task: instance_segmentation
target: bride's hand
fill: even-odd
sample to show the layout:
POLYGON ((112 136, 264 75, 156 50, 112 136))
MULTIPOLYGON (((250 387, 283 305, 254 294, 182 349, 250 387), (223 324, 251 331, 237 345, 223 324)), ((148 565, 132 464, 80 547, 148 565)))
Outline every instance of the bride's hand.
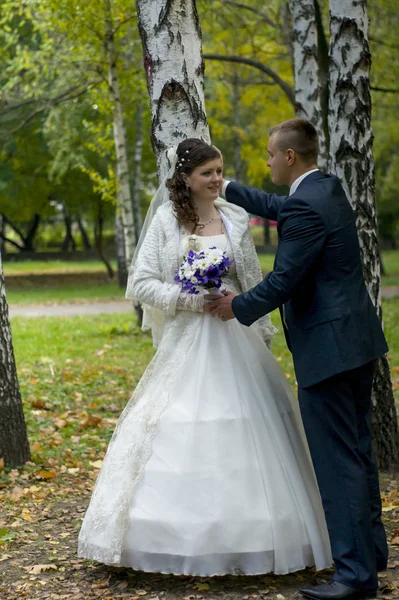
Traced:
POLYGON ((207 300, 206 294, 205 298, 206 302, 204 306, 204 312, 208 312, 210 314, 215 317, 219 317, 222 321, 226 321, 236 318, 232 309, 232 301, 238 294, 233 292, 224 290, 222 293, 222 296, 215 299, 214 296, 211 300, 207 300))

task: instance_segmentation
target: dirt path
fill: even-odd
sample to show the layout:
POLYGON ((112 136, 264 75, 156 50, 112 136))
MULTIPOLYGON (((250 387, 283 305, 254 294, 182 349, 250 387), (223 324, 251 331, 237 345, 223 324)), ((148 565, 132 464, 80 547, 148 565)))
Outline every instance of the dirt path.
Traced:
MULTIPOLYGON (((92 303, 83 302, 52 304, 9 304, 10 317, 44 317, 48 316, 52 317, 59 316, 63 317, 68 316, 78 316, 104 314, 125 313, 133 312, 131 302, 127 300, 115 300, 111 301, 90 302, 92 303)), ((399 287, 382 288, 382 297, 386 299, 394 298, 399 296, 399 287)))
POLYGON ((32 304, 28 305, 22 304, 15 304, 9 306, 10 317, 54 317, 59 316, 63 317, 74 316, 78 316, 117 313, 132 313, 133 311, 131 302, 127 300, 120 301, 81 303, 73 303, 69 304, 65 303, 55 304, 32 304))

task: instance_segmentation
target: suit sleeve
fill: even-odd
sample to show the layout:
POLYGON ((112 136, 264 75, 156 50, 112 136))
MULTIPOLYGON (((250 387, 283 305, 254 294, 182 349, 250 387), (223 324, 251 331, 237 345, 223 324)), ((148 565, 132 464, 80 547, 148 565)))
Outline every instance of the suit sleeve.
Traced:
POLYGON ((296 286, 311 270, 321 251, 325 240, 325 231, 323 222, 317 212, 307 203, 299 199, 289 198, 280 212, 280 240, 273 271, 267 275, 265 279, 252 289, 234 298, 232 307, 235 315, 240 322, 248 326, 260 318, 282 305, 289 300, 296 286))
POLYGON ((277 220, 278 213, 283 203, 286 199, 286 196, 278 196, 275 194, 271 194, 233 182, 230 182, 227 186, 225 195, 227 201, 237 205, 243 208, 249 213, 258 215, 267 219, 277 220))

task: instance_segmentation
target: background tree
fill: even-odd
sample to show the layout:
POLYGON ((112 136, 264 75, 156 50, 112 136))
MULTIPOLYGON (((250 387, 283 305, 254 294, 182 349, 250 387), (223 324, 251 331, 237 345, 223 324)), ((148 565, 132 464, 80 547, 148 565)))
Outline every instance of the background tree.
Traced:
MULTIPOLYGON (((330 63, 329 116, 331 171, 337 174, 345 189, 354 209, 360 243, 364 276, 371 297, 381 319, 382 317, 380 282, 380 263, 378 246, 375 201, 375 180, 374 163, 372 150, 373 140, 371 125, 371 104, 369 74, 371 58, 368 41, 368 22, 366 0, 354 3, 350 0, 330 0, 330 63)), ((373 390, 376 407, 374 414, 376 451, 381 466, 387 468, 397 459, 398 445, 398 425, 387 358, 385 356, 379 359, 373 390)))
POLYGON ((203 75, 204 67, 201 50, 201 30, 195 0, 170 0, 166 4, 161 0, 154 0, 150 3, 145 0, 137 0, 138 22, 143 48, 144 63, 150 99, 151 113, 151 138, 158 165, 158 171, 162 180, 169 168, 164 150, 188 137, 200 137, 209 141, 209 133, 204 101, 204 92, 203 75))
POLYGON ((8 307, 6 298, 1 258, 0 253, 0 409, 1 413, 0 424, 0 459, 3 459, 5 464, 14 467, 21 465, 30 459, 30 452, 17 375, 13 348, 11 331, 8 314, 8 307))

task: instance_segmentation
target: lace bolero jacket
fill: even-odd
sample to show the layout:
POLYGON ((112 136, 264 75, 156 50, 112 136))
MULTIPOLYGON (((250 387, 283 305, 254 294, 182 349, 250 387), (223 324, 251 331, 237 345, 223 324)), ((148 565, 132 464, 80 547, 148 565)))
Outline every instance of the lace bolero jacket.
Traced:
MULTIPOLYGON (((153 219, 139 253, 134 269, 130 270, 126 297, 142 303, 144 311, 143 329, 152 329, 155 347, 159 344, 166 319, 175 318, 178 307, 184 309, 184 303, 178 302, 181 297, 181 286, 174 282, 175 271, 180 265, 179 257, 180 230, 170 201, 158 209, 153 219)), ((214 204, 220 213, 232 247, 239 282, 243 291, 247 291, 259 283, 263 277, 248 223, 248 214, 240 207, 231 204, 219 198, 214 204)), ((266 315, 256 322, 262 336, 269 347, 274 334, 277 330, 271 323, 270 315, 266 315)), ((195 310, 192 303, 199 300, 197 296, 188 296, 186 300, 188 310, 195 310)))

